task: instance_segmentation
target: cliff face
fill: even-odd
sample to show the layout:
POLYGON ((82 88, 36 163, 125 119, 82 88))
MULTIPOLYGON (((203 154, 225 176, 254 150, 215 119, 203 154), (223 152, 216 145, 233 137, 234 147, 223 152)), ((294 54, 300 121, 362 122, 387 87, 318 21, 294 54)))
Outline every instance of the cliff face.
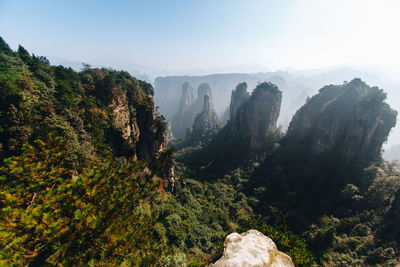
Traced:
POLYGON ((188 108, 194 101, 195 97, 194 92, 192 85, 188 82, 185 82, 182 86, 182 98, 180 104, 179 113, 184 114, 185 112, 188 108))
POLYGON ((110 120, 112 126, 116 131, 113 137, 115 140, 122 139, 117 148, 125 152, 124 156, 134 160, 138 159, 147 161, 149 164, 163 180, 164 189, 173 189, 173 163, 172 159, 166 159, 162 163, 158 159, 166 147, 167 137, 167 129, 168 125, 157 116, 154 109, 154 102, 151 85, 141 81, 138 81, 139 88, 147 88, 151 90, 147 90, 139 91, 133 96, 129 90, 125 91, 118 87, 112 89, 112 93, 111 104, 108 106, 112 113, 110 120))
POLYGON ((256 230, 250 230, 242 234, 234 233, 228 235, 224 243, 224 251, 223 255, 216 263, 211 265, 214 267, 239 267, 246 266, 250 267, 254 266, 289 267, 295 267, 290 257, 286 254, 278 250, 276 244, 268 237, 256 230))
POLYGON ((217 115, 211 106, 210 99, 209 95, 205 94, 207 95, 204 95, 204 101, 203 108, 201 113, 197 114, 193 125, 191 134, 191 138, 196 139, 198 139, 211 130, 219 128, 219 124, 217 115))
POLYGON ((171 125, 172 124, 168 123, 166 132, 165 133, 165 139, 167 144, 174 139, 174 137, 172 131, 171 125))
POLYGON ((188 82, 185 82, 182 86, 182 94, 181 98, 178 112, 175 114, 171 122, 171 127, 173 130, 173 135, 179 137, 181 137, 186 130, 188 122, 186 120, 188 108, 192 105, 195 99, 195 97, 192 85, 188 82))
MULTIPOLYGON (((172 120, 173 116, 178 112, 180 99, 176 97, 181 94, 181 87, 184 82, 189 82, 194 88, 198 88, 201 83, 208 83, 212 89, 218 89, 213 92, 215 98, 219 100, 215 102, 215 109, 218 115, 229 105, 229 97, 233 88, 240 82, 246 81, 251 88, 253 88, 257 85, 257 81, 263 81, 274 75, 274 73, 243 74, 237 73, 233 73, 229 74, 215 74, 200 76, 175 76, 157 77, 154 81, 156 106, 160 106, 160 111, 168 120, 172 120)), ((203 96, 199 99, 203 102, 203 96)), ((201 111, 201 105, 200 108, 196 114, 201 111)))
POLYGON ((289 142, 296 143, 301 143, 310 147, 313 153, 317 155, 324 152, 334 151, 348 162, 355 160, 363 160, 371 161, 375 160, 379 157, 382 144, 386 140, 391 128, 395 126, 396 120, 397 112, 391 109, 384 101, 386 97, 382 90, 375 87, 370 87, 359 79, 355 79, 350 82, 339 86, 330 85, 322 88, 319 93, 310 99, 301 109, 297 111, 290 124, 287 135, 289 142))
POLYGON ((195 102, 189 107, 187 114, 187 121, 191 120, 190 127, 194 121, 195 118, 198 113, 202 111, 203 106, 204 102, 204 98, 206 95, 210 97, 210 102, 212 102, 212 91, 210 85, 207 83, 203 83, 199 85, 195 102))
POLYGON ((124 156, 130 159, 142 159, 152 163, 156 158, 164 147, 166 142, 165 137, 166 124, 155 114, 153 97, 151 85, 141 81, 137 81, 137 87, 135 91, 124 90, 121 86, 116 85, 110 89, 108 104, 108 110, 110 111, 109 120, 111 126, 109 130, 112 134, 109 141, 114 143, 116 152, 119 156, 124 156), (142 88, 151 89, 148 90, 142 88))
POLYGON ((232 122, 233 121, 236 115, 237 110, 240 108, 243 103, 247 101, 250 96, 250 95, 247 91, 247 83, 239 83, 236 87, 234 91, 232 91, 231 98, 229 113, 229 118, 232 122))
POLYGON ((174 137, 179 138, 185 136, 186 133, 186 129, 191 127, 195 119, 196 115, 202 111, 204 96, 206 95, 210 97, 212 96, 211 89, 208 83, 203 83, 199 85, 195 101, 193 95, 193 90, 189 83, 184 83, 182 93, 181 104, 178 113, 176 113, 171 122, 172 129, 174 137))
MULTIPOLYGON (((135 152, 135 145, 139 139, 140 133, 139 127, 135 116, 131 116, 131 110, 133 113, 135 109, 131 104, 130 106, 125 93, 121 92, 120 91, 120 95, 114 97, 109 107, 112 112, 111 120, 113 125, 116 130, 120 131, 122 139, 125 141, 127 146, 129 146, 132 151, 130 152, 135 152)), ((135 157, 136 157, 136 153, 132 153, 135 157)))
MULTIPOLYGON (((0 49, 1 74, 9 78, 5 84, 0 87, 0 126, 2 130, 0 134, 0 159, 18 154, 24 143, 32 143, 35 139, 47 140, 50 133, 66 142, 68 158, 70 164, 71 172, 82 169, 96 157, 112 156, 129 161, 133 161, 137 159, 147 161, 150 168, 166 180, 170 179, 172 160, 161 164, 158 159, 165 149, 165 132, 167 125, 160 116, 156 115, 154 108, 153 89, 150 84, 136 79, 126 72, 106 69, 93 69, 88 66, 81 72, 76 72, 71 69, 60 66, 51 66, 46 58, 32 56, 22 47, 16 52, 0 49)), ((0 46, 4 42, 0 37, 0 46)))
POLYGON ((235 91, 232 94, 230 109, 232 117, 230 119, 230 126, 234 137, 249 139, 251 148, 259 147, 265 143, 268 131, 275 129, 280 110, 282 95, 281 91, 273 84, 266 82, 258 85, 249 98, 248 95, 245 84, 239 84, 235 91))
MULTIPOLYGON (((277 85, 281 90, 285 92, 285 99, 292 98, 292 95, 296 100, 299 90, 299 83, 308 89, 315 88, 315 84, 310 80, 310 85, 308 85, 309 79, 303 77, 300 79, 286 72, 265 72, 261 73, 236 73, 214 74, 199 76, 190 76, 186 75, 182 76, 172 76, 158 77, 154 79, 155 95, 155 105, 160 107, 160 112, 169 120, 171 120, 178 110, 180 100, 176 95, 180 95, 182 84, 187 81, 191 83, 194 89, 203 83, 208 83, 212 89, 217 89, 213 92, 213 96, 219 101, 214 101, 214 108, 218 114, 222 113, 229 104, 229 99, 233 88, 239 83, 246 82, 249 88, 255 88, 259 81, 269 81, 277 85), (289 90, 287 96, 285 89, 289 90)), ((340 82, 349 78, 340 78, 340 82)), ((298 105, 294 107, 297 109, 298 105)), ((292 110, 293 106, 289 108, 292 110)))

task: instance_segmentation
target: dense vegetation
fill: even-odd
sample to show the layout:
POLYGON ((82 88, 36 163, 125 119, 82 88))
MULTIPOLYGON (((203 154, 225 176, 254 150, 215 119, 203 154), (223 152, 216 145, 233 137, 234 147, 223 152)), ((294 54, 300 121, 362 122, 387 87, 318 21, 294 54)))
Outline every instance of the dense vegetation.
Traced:
POLYGON ((79 265, 90 262, 97 263, 117 264, 125 261, 143 264, 155 262, 161 254, 161 248, 155 241, 153 230, 156 220, 152 207, 156 184, 149 175, 143 172, 143 166, 137 165, 120 164, 115 162, 94 160, 79 176, 71 178, 66 162, 66 145, 55 137, 50 136, 47 142, 38 140, 32 145, 24 145, 22 155, 5 159, 5 165, 1 170, 2 193, 1 193, 2 215, 0 233, 1 251, 0 258, 3 264, 12 263, 38 265, 48 264, 79 265))
POLYGON ((340 266, 392 264, 398 260, 400 230, 396 226, 399 219, 399 203, 400 173, 396 165, 378 161, 354 173, 367 181, 362 185, 334 183, 340 175, 349 175, 331 155, 315 159, 301 146, 287 146, 280 130, 269 133, 266 144, 256 150, 249 150, 245 140, 233 139, 226 127, 209 133, 196 140, 178 140, 174 144, 176 151, 165 149, 163 135, 166 125, 161 115, 154 114, 153 91, 151 85, 131 77, 127 72, 108 69, 95 69, 85 64, 81 72, 59 66, 51 66, 47 58, 30 55, 22 46, 15 52, 0 38, 0 201, 0 265, 85 265, 96 266, 119 265, 204 266, 216 260, 222 254, 225 237, 230 233, 257 229, 272 238, 280 250, 288 254, 297 266, 309 266, 315 263, 340 266), (133 133, 128 139, 115 122, 114 108, 126 102, 130 123, 135 122, 142 135, 133 133), (167 190, 165 172, 173 156, 175 159, 175 183, 167 190), (321 198, 321 183, 312 183, 327 175, 332 183, 327 186, 331 190, 321 198))
MULTIPOLYGON (((159 189, 160 181, 153 175, 159 171, 139 153, 139 145, 143 151, 146 146, 140 139, 135 143, 128 143, 121 138, 121 134, 113 124, 113 116, 110 103, 123 92, 129 97, 138 114, 153 114, 152 86, 130 76, 127 72, 104 69, 92 69, 86 65, 81 73, 59 66, 51 66, 46 58, 30 55, 21 45, 15 53, 0 38, 0 158, 3 163, 0 172, 1 187, 0 204, 0 261, 2 265, 14 264, 27 265, 76 265, 92 263, 111 264, 129 263, 146 264, 158 261, 164 250, 155 240, 154 226, 158 217, 154 207, 164 192, 159 189), (131 160, 137 156, 139 160, 131 160)), ((161 133, 166 129, 162 117, 157 116, 154 123, 161 133)))
MULTIPOLYGON (((237 190, 246 195, 248 204, 261 220, 269 225, 283 226, 302 237, 313 252, 319 264, 333 266, 378 265, 394 265, 399 259, 398 223, 400 182, 400 172, 398 164, 383 162, 379 151, 375 152, 373 159, 368 161, 347 161, 336 147, 347 146, 343 143, 324 153, 314 154, 308 138, 303 142, 294 142, 280 133, 279 128, 268 133, 266 144, 257 149, 249 149, 245 141, 233 137, 229 124, 217 133, 210 132, 204 139, 190 144, 186 141, 175 141, 177 160, 183 162, 193 177, 197 175, 197 179, 212 180, 222 177, 232 180, 237 190)), ((381 90, 366 87, 375 96, 384 99, 385 95, 381 90)), ((355 79, 349 84, 343 84, 343 88, 361 85, 366 86, 361 80, 355 79)), ((366 94, 367 99, 362 99, 361 103, 375 99, 366 94)), ((323 119, 323 122, 336 119, 332 115, 323 119)), ((362 128, 368 122, 357 121, 362 128)), ((383 111, 391 109, 383 103, 383 111)), ((377 107, 372 104, 368 105, 373 110, 377 107)), ((345 142, 345 139, 337 138, 338 142, 345 142)), ((381 100, 373 103, 381 106, 381 100)), ((386 122, 378 121, 381 125, 386 122)))

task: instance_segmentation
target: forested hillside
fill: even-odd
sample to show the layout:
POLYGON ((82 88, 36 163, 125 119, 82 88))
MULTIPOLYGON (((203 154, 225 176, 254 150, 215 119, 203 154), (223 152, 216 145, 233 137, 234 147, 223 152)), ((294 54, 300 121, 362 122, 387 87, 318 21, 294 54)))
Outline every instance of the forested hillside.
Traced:
MULTIPOLYGON (((198 114, 192 114, 194 131, 166 146, 167 123, 155 110, 152 86, 131 76, 128 72, 109 69, 97 69, 85 64, 80 72, 61 66, 52 66, 46 58, 31 54, 21 46, 14 52, 0 37, 0 265, 51 266, 55 265, 76 266, 205 266, 217 260, 222 255, 224 238, 230 233, 257 229, 272 239, 280 250, 289 255, 296 266, 310 266, 314 264, 333 266, 394 265, 399 259, 400 172, 397 165, 381 160, 381 148, 396 120, 397 113, 385 103, 385 93, 377 87, 370 87, 358 79, 341 85, 324 87, 297 112, 290 125, 288 135, 284 135, 277 126, 282 97, 280 87, 270 82, 259 83, 250 95, 244 82, 232 89, 229 118, 224 127, 218 123, 209 94, 203 93, 198 114)), ((184 90, 188 98, 180 108, 183 114, 195 96, 187 84, 184 90)))
POLYGON ((178 140, 173 143, 177 148, 177 161, 182 162, 187 173, 197 179, 210 182, 223 176, 226 183, 233 183, 237 190, 246 196, 247 202, 262 223, 284 227, 303 237, 308 247, 314 254, 317 263, 327 266, 346 266, 393 265, 399 260, 398 255, 399 251, 397 219, 397 204, 400 185, 400 177, 399 166, 393 163, 384 162, 381 157, 381 148, 396 120, 397 112, 391 109, 385 102, 386 95, 381 89, 369 86, 358 78, 340 85, 332 85, 321 88, 318 94, 307 101, 293 117, 286 136, 276 128, 276 113, 279 113, 279 90, 274 94, 259 94, 264 90, 278 90, 274 85, 266 83, 259 84, 250 96, 246 91, 246 86, 240 83, 232 93, 230 108, 231 112, 227 125, 218 132, 211 131, 201 140, 178 140), (256 147, 252 141, 258 136, 264 138, 259 138, 256 147), (258 103, 271 103, 264 106, 258 103))

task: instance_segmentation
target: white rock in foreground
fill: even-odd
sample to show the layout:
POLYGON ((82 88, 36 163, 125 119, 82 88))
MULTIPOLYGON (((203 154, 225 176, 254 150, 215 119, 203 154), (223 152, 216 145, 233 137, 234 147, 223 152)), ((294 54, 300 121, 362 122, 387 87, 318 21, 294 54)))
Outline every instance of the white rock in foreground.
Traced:
POLYGON ((256 230, 250 230, 242 234, 234 233, 228 235, 224 243, 224 251, 223 256, 214 264, 210 266, 215 267, 253 267, 257 266, 286 267, 295 267, 290 257, 284 253, 279 251, 275 243, 268 237, 256 230))

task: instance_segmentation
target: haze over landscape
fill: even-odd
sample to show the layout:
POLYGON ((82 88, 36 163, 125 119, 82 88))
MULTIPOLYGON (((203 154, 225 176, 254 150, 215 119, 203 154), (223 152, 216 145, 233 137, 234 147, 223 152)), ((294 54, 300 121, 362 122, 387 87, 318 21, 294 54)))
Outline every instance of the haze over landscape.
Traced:
POLYGON ((223 72, 253 72, 283 70, 288 68, 303 69, 318 68, 346 64, 362 64, 366 67, 376 66, 400 72, 400 56, 396 52, 400 44, 400 38, 396 33, 400 20, 398 13, 400 3, 394 0, 376 1, 367 0, 337 1, 320 1, 316 0, 296 1, 253 1, 246 3, 242 1, 168 1, 119 1, 115 2, 101 1, 15 1, 1 0, 0 5, 0 30, 13 48, 22 43, 34 53, 46 55, 75 62, 85 62, 119 68, 130 66, 144 73, 156 71, 165 71, 164 75, 170 71, 180 72, 180 74, 196 74, 196 70, 210 73, 223 72))
MULTIPOLYGON (((388 92, 388 102, 399 111, 400 107, 400 69, 398 48, 400 44, 400 36, 396 33, 400 24, 400 2, 395 0, 375 1, 371 0, 333 1, 308 0, 304 1, 253 1, 246 3, 242 1, 164 1, 119 1, 115 2, 101 1, 41 1, 14 1, 2 0, 0 4, 0 29, 3 36, 14 50, 21 43, 33 53, 47 56, 53 64, 61 64, 79 70, 82 62, 97 66, 128 70, 135 76, 153 82, 157 76, 180 75, 202 75, 218 73, 251 73, 277 71, 284 71, 296 76, 309 76, 324 73, 331 80, 309 85, 309 95, 315 94, 324 84, 337 83, 356 77, 366 80, 369 84, 378 86, 388 92), (334 69, 340 69, 341 73, 328 74, 334 69)), ((386 149, 400 143, 400 130, 396 126, 385 145, 386 149)), ((213 99, 227 106, 227 99, 213 99)))
POLYGON ((400 109, 400 15, 400 0, 205 0, 199 1, 79 0, 0 0, 0 266, 182 266, 186 267, 297 266, 400 266, 400 125, 397 120, 400 109))

